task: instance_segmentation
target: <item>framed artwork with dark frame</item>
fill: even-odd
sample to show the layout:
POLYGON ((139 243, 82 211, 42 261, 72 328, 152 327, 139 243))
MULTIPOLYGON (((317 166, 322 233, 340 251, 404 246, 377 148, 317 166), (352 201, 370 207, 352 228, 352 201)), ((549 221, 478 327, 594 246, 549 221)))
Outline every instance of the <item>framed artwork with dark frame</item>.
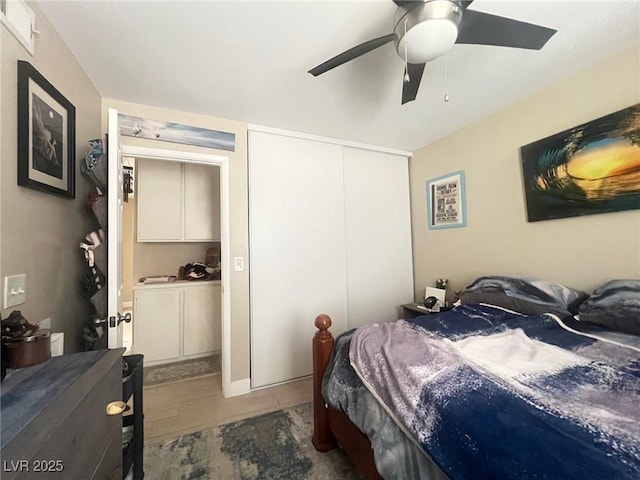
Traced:
POLYGON ((465 182, 464 171, 458 171, 428 180, 426 185, 427 201, 427 223, 429 229, 437 229, 461 227, 466 227, 466 211, 465 182))
POLYGON ((640 209, 640 103, 563 131, 521 147, 521 157, 528 221, 532 222, 636 209, 640 209))
POLYGON ((28 62, 18 61, 17 99, 18 115, 18 185, 75 199, 75 107, 28 62))

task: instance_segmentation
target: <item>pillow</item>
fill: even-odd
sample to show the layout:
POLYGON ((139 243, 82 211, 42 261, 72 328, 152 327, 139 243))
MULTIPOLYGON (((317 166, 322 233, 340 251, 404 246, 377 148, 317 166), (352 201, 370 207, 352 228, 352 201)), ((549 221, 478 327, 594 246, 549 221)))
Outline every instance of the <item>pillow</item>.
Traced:
POLYGON ((499 306, 525 314, 532 314, 553 313, 562 318, 572 315, 578 311, 579 304, 587 297, 586 293, 555 282, 539 280, 531 280, 501 276, 485 276, 477 279, 462 292, 460 298, 461 304, 468 304, 487 303, 499 306))
POLYGON ((586 322, 602 325, 614 330, 640 335, 640 280, 613 280, 595 289, 590 297, 579 306, 579 320, 586 322))

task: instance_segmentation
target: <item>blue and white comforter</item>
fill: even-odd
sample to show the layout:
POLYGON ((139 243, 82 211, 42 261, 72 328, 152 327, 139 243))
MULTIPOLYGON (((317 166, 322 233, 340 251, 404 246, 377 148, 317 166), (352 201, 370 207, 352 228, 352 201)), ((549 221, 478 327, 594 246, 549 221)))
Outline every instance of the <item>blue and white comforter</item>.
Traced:
POLYGON ((565 328, 552 315, 526 316, 485 305, 463 305, 448 313, 385 324, 376 324, 359 328, 351 339, 350 360, 359 377, 407 433, 451 479, 561 478, 566 479, 640 479, 640 349, 589 337, 565 328))

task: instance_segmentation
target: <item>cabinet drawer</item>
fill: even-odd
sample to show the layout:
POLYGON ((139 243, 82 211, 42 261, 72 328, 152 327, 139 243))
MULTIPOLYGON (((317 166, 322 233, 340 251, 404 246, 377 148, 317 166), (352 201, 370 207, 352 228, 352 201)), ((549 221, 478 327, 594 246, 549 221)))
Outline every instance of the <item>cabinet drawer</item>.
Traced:
POLYGON ((77 381, 55 398, 47 408, 39 413, 2 451, 3 462, 3 479, 33 480, 50 479, 56 480, 106 478, 110 473, 120 468, 122 460, 122 416, 106 414, 106 407, 109 402, 120 400, 122 389, 121 355, 116 359, 104 357, 105 361, 99 361, 77 381), (19 459, 29 470, 19 471, 19 459), (42 472, 43 467, 49 471, 42 472), (99 472, 103 477, 96 476, 99 472))
POLYGON ((105 446, 104 454, 97 467, 91 480, 121 480, 123 477, 123 470, 122 443, 116 439, 111 439, 105 446), (114 458, 112 452, 117 450, 118 458, 114 458))
POLYGON ((61 459, 64 465, 64 471, 57 476, 47 476, 47 478, 74 479, 86 478, 91 479, 96 471, 96 465, 102 466, 102 470, 106 473, 111 471, 122 462, 122 443, 112 440, 122 438, 122 417, 118 415, 107 415, 105 410, 108 402, 120 400, 122 379, 121 364, 117 368, 105 375, 85 397, 78 399, 77 405, 60 426, 58 430, 59 438, 46 443, 36 458, 53 459, 61 459))

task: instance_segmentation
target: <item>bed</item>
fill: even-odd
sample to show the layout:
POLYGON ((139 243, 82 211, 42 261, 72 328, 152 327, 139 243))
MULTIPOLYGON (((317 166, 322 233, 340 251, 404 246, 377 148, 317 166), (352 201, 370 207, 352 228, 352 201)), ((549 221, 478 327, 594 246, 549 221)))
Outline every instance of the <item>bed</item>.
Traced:
POLYGON ((432 479, 511 478, 640 479, 640 331, 635 329, 640 320, 640 281, 623 282, 593 292, 591 297, 555 284, 483 276, 464 291, 464 303, 448 312, 382 324, 367 325, 332 338, 329 316, 321 315, 316 318, 317 332, 313 341, 314 383, 314 431, 312 440, 316 449, 324 452, 341 445, 365 479, 432 479), (573 319, 571 309, 588 317, 589 323, 573 319), (611 307, 612 298, 626 306, 622 309, 611 307), (595 310, 602 322, 590 317, 595 310))

